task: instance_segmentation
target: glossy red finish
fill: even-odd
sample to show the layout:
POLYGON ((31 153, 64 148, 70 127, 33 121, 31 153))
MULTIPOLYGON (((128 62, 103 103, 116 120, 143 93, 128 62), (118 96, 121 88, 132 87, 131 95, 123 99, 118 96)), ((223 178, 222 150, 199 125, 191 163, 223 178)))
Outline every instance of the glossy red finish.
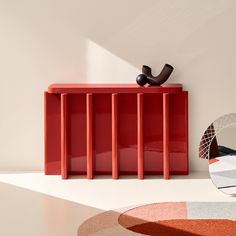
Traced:
POLYGON ((45 95, 45 174, 61 174, 62 178, 66 178, 70 175, 86 175, 89 179, 98 174, 106 174, 111 175, 114 179, 118 178, 120 174, 130 174, 137 175, 141 180, 145 175, 152 174, 157 175, 165 173, 165 178, 168 178, 168 173, 173 174, 188 174, 188 109, 187 105, 188 95, 186 91, 183 91, 181 85, 168 85, 156 87, 139 87, 136 85, 126 85, 51 85, 45 95), (163 98, 168 95, 168 117, 165 103, 163 98), (168 136, 165 134, 169 126, 168 136), (163 161, 166 156, 168 163, 163 161))
POLYGON ((86 139, 87 157, 87 177, 88 179, 92 179, 93 177, 93 142, 92 137, 93 139, 92 133, 93 129, 92 118, 93 114, 92 105, 92 94, 86 94, 86 139))
POLYGON ((174 93, 181 92, 182 90, 182 85, 180 84, 164 84, 160 86, 148 86, 140 87, 139 85, 135 84, 53 84, 48 87, 48 92, 51 93, 102 93, 106 93, 110 94, 111 92, 114 93, 159 93, 157 92, 166 93, 174 93))
POLYGON ((80 174, 87 175, 87 163, 86 154, 87 150, 86 142, 87 144, 86 133, 86 94, 69 94, 67 99, 68 103, 67 105, 68 115, 68 137, 67 135, 68 141, 68 160, 69 164, 68 169, 68 174, 72 175, 75 174, 80 174))
POLYGON ((93 168, 94 170, 94 174, 105 174, 112 175, 112 94, 93 94, 93 135, 92 133, 94 143, 93 148, 94 158, 95 160, 93 168))
POLYGON ((163 96, 163 173, 164 171, 163 176, 164 179, 168 179, 169 177, 169 94, 164 93, 163 96))
POLYGON ((179 94, 169 94, 169 168, 170 174, 174 172, 180 173, 184 170, 188 173, 188 155, 186 155, 188 152, 188 115, 187 110, 188 94, 187 92, 183 92, 179 94))
POLYGON ((119 160, 119 174, 128 174, 137 175, 137 167, 138 169, 137 160, 137 94, 118 94, 118 138, 119 160))
POLYGON ((68 165, 67 152, 68 154, 67 147, 67 113, 68 115, 67 108, 67 94, 61 94, 61 173, 62 179, 67 179, 68 175, 68 165))
POLYGON ((143 158, 144 154, 143 135, 143 95, 142 93, 138 93, 137 96, 137 141, 138 147, 137 145, 138 157, 138 177, 139 179, 143 179, 144 177, 144 168, 143 158))
POLYGON ((44 141, 45 149, 44 147, 45 162, 44 166, 45 174, 56 175, 61 174, 61 133, 60 129, 61 123, 61 116, 60 109, 61 103, 60 94, 50 94, 46 92, 45 91, 44 98, 44 137, 45 135, 44 141))
POLYGON ((117 179, 118 177, 118 150, 117 127, 117 94, 112 94, 112 177, 113 179, 117 179))

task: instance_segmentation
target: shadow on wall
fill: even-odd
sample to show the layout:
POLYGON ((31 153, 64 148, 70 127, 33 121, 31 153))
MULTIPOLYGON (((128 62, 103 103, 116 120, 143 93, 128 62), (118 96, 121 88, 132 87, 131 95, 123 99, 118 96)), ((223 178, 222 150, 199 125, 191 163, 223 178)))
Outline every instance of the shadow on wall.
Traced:
MULTIPOLYGON (((178 71, 181 71, 181 82, 182 80, 182 71, 187 69, 192 70, 201 69, 202 64, 198 61, 203 59, 210 68, 217 70, 216 75, 221 72, 221 68, 215 68, 215 64, 225 64, 224 60, 232 56, 232 51, 236 36, 232 31, 235 14, 236 3, 233 1, 218 1, 216 4, 215 1, 190 1, 186 0, 176 1, 155 0, 141 1, 130 0, 123 3, 103 0, 96 4, 92 1, 82 1, 77 4, 74 2, 65 7, 61 2, 56 6, 57 14, 70 24, 86 38, 137 68, 141 69, 141 64, 147 64, 157 70, 153 73, 158 73, 166 62, 177 66, 178 70, 173 74, 178 78, 178 71), (218 57, 220 51, 221 57, 218 57)), ((197 81, 204 81, 204 74, 197 81)), ((211 73, 206 72, 206 77, 215 72, 211 71, 211 73)))
POLYGON ((1 170, 43 170, 43 92, 50 83, 97 83, 101 81, 104 83, 110 83, 119 81, 121 83, 129 83, 128 78, 135 78, 138 73, 137 69, 131 65, 95 43, 87 38, 81 33, 79 25, 83 22, 79 18, 73 19, 75 13, 75 8, 81 11, 81 7, 76 1, 71 5, 60 2, 52 2, 47 1, 33 2, 24 0, 20 4, 18 1, 4 2, 0 2, 0 25, 4 37, 0 37, 0 47, 1 53, 0 57, 1 69, 0 74, 2 91, 0 95, 1 105, 1 134, 0 138, 1 146, 1 157, 0 162, 1 170), (73 5, 73 8, 67 9, 73 5), (8 95, 10 90, 11 96, 8 95))
POLYGON ((0 95, 1 107, 1 156, 0 165, 2 169, 43 170, 43 104, 42 95, 48 84, 55 83, 127 83, 133 83, 143 64, 147 64, 154 69, 153 74, 157 75, 165 63, 173 65, 176 69, 168 82, 182 82, 191 93, 189 106, 190 134, 190 147, 191 169, 200 170, 208 168, 197 157, 197 146, 204 128, 212 120, 222 114, 231 112, 234 105, 235 83, 233 79, 235 75, 236 48, 235 44, 236 36, 234 30, 236 1, 232 0, 207 1, 171 0, 136 0, 118 1, 100 0, 98 4, 91 0, 73 0, 68 2, 52 0, 33 1, 25 0, 19 1, 0 1, 0 26, 4 37, 0 37, 0 57, 1 69, 0 74, 2 91, 0 95), (9 91, 15 95, 9 97, 9 91), (209 87, 212 93, 209 97, 209 87), (219 92, 222 96, 219 102, 219 92), (224 82, 224 90, 221 89, 224 82), (218 106, 214 105, 218 100, 218 106), (209 114, 201 116, 197 114, 209 114))
MULTIPOLYGON (((108 51, 116 57, 121 58, 133 67, 141 69, 141 64, 147 64, 156 69, 153 73, 160 71, 164 64, 168 62, 181 68, 194 66, 194 61, 206 56, 210 59, 219 60, 221 59, 211 58, 212 54, 216 49, 220 50, 219 46, 226 41, 230 44, 234 44, 236 35, 232 33, 232 29, 236 3, 233 1, 218 1, 216 4, 215 1, 193 1, 183 0, 179 1, 151 0, 146 1, 140 0, 131 0, 123 2, 118 1, 114 2, 107 0, 102 0, 95 4, 94 1, 71 1, 68 3, 53 0, 49 1, 44 0, 37 3, 26 0, 20 3, 16 1, 1 4, 2 12, 8 16, 11 20, 20 20, 19 25, 23 26, 29 35, 34 37, 37 44, 37 38, 42 47, 53 53, 53 59, 61 60, 67 56, 71 65, 70 70, 66 70, 66 61, 60 65, 66 71, 69 78, 73 70, 77 76, 82 74, 81 78, 86 78, 86 73, 81 73, 83 70, 86 52, 86 45, 83 51, 83 40, 91 42, 108 51)), ((93 57, 93 61, 97 57, 97 63, 101 65, 103 61, 105 65, 109 58, 102 60, 99 53, 93 57)), ((228 45, 224 45, 224 51, 228 51, 228 45)), ((93 46, 89 45, 90 51, 93 46)), ((120 80, 113 80, 117 82, 120 80)))

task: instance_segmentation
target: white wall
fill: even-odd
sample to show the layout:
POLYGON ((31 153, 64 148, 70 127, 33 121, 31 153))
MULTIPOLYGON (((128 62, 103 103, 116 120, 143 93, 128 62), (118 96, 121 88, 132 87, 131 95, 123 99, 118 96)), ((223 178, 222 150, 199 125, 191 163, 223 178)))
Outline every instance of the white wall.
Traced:
POLYGON ((202 134, 209 123, 218 117, 226 113, 235 112, 236 92, 235 94, 236 76, 235 66, 236 62, 236 33, 235 29, 236 15, 236 1, 232 0, 101 0, 67 0, 0 0, 0 78, 1 82, 0 103, 0 170, 43 170, 43 91, 52 83, 90 82, 103 83, 130 83, 135 82, 135 78, 143 64, 147 64, 154 68, 154 72, 158 73, 165 62, 174 65, 175 70, 169 82, 178 82, 184 84, 185 89, 189 91, 189 122, 190 168, 196 170, 206 170, 207 162, 198 159, 198 144, 202 134))

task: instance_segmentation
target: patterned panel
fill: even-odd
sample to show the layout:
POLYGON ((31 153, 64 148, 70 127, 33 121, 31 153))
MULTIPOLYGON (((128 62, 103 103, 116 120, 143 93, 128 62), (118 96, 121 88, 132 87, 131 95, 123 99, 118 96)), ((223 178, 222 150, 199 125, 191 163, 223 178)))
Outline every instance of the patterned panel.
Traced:
POLYGON ((209 156, 212 142, 213 142, 217 134, 223 129, 233 124, 236 124, 236 113, 230 113, 220 117, 216 120, 208 127, 204 133, 204 134, 201 139, 199 147, 199 157, 205 159, 209 159, 209 156))

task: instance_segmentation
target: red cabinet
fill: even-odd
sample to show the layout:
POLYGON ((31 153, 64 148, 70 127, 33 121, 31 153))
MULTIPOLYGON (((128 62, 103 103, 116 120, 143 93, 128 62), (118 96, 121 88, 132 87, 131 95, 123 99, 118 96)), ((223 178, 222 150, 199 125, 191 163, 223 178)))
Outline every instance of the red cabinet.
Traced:
POLYGON ((169 174, 178 175, 188 174, 188 93, 182 90, 182 84, 167 84, 156 87, 140 87, 135 84, 54 84, 49 86, 45 96, 45 174, 60 174, 64 180, 70 175, 87 175, 87 178, 92 179, 94 175, 110 175, 115 179, 122 175, 137 175, 141 179, 146 175, 163 175, 165 179, 169 178, 169 174))

